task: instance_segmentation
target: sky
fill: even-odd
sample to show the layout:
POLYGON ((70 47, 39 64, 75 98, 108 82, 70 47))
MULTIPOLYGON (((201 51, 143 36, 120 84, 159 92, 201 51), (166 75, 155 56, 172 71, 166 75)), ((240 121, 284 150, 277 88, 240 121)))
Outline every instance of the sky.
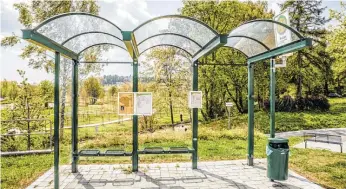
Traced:
MULTIPOLYGON (((97 2, 100 7, 100 11, 99 15, 113 22, 123 30, 131 30, 140 24, 152 18, 159 16, 171 14, 178 14, 178 9, 182 7, 182 1, 176 0, 153 0, 149 1, 139 0, 105 0, 97 2)), ((25 70, 29 82, 34 83, 38 83, 43 80, 47 79, 53 81, 54 75, 52 74, 48 74, 43 70, 32 69, 28 65, 28 60, 24 60, 19 57, 21 50, 27 43, 23 39, 21 43, 12 47, 0 47, 0 79, 20 81, 21 80, 17 71, 18 69, 25 70)), ((13 3, 24 1, 25 0, 0 0, 1 2, 0 14, 1 28, 0 39, 5 36, 9 36, 13 33, 18 36, 21 36, 21 29, 25 28, 18 22, 18 11, 13 8, 13 3)), ((104 69, 101 75, 115 74, 120 75, 131 75, 132 71, 132 67, 129 65, 111 65, 104 69)), ((340 10, 340 1, 334 1, 328 0, 323 2, 323 6, 327 6, 327 10, 323 14, 324 16, 329 17, 329 9, 340 10)), ((284 2, 281 0, 269 0, 268 3, 269 9, 275 10, 275 14, 281 12, 277 3, 284 2)), ((110 51, 104 55, 108 57, 112 55, 110 51)), ((328 24, 335 24, 335 21, 332 21, 328 24)))

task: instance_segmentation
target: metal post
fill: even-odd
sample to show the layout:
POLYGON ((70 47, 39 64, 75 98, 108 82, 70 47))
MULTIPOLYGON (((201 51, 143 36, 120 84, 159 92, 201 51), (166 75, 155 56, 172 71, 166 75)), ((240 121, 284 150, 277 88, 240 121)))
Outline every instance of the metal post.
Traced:
POLYGON ((248 66, 248 164, 249 166, 253 166, 253 161, 254 141, 254 97, 254 65, 249 63, 248 66))
POLYGON ((78 171, 77 167, 78 161, 78 62, 77 60, 73 60, 72 79, 72 116, 71 114, 72 122, 72 130, 71 134, 72 144, 72 173, 76 173, 78 171))
POLYGON ((231 120, 230 115, 231 117, 230 113, 230 109, 232 108, 228 107, 227 106, 228 112, 228 128, 230 131, 231 127, 231 120))
MULTIPOLYGON (((198 153, 198 108, 193 108, 192 111, 192 122, 193 126, 192 137, 192 144, 194 151, 192 155, 192 167, 193 169, 197 169, 198 153)), ((193 80, 192 87, 193 91, 198 91, 198 62, 196 61, 194 62, 193 63, 193 80)))
POLYGON ((276 83, 275 72, 275 59, 273 58, 271 59, 270 60, 270 136, 271 138, 275 138, 275 87, 276 83))
MULTIPOLYGON (((132 172, 137 172, 138 170, 138 117, 137 115, 133 115, 133 143, 132 162, 132 172)), ((137 60, 134 60, 133 65, 133 92, 138 92, 138 64, 137 60)))
POLYGON ((54 92, 54 188, 57 189, 59 188, 59 84, 60 64, 60 54, 59 52, 55 52, 55 73, 54 92))

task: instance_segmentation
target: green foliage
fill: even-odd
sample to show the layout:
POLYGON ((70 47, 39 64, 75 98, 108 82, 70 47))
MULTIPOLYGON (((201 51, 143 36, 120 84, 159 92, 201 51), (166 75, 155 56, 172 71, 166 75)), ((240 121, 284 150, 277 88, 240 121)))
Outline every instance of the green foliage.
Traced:
POLYGON ((109 95, 112 97, 116 96, 118 92, 118 90, 116 86, 111 86, 108 90, 109 95))
MULTIPOLYGON (((224 103, 230 100, 234 102, 239 112, 243 113, 247 111, 246 95, 247 93, 247 71, 246 67, 218 66, 199 66, 199 88, 203 92, 204 100, 202 112, 204 120, 208 120, 213 119, 219 116, 223 116, 226 112, 224 103)), ((205 1, 201 2, 195 1, 184 1, 184 7, 179 11, 184 15, 196 18, 206 23, 220 33, 228 33, 242 23, 251 19, 266 18, 270 18, 274 15, 270 12, 267 12, 267 2, 259 2, 219 1, 205 1)), ((237 51, 224 48, 221 49, 202 59, 200 64, 241 64, 246 63, 245 57, 237 51)), ((256 90, 262 92, 257 95, 266 95, 263 91, 265 91, 266 83, 257 82, 255 87, 260 89, 256 90)), ((263 75, 263 71, 256 71, 256 75, 263 75)))
POLYGON ((1 98, 7 99, 11 101, 15 100, 19 94, 19 89, 18 85, 16 81, 7 81, 5 80, 0 82, 1 86, 1 98))
MULTIPOLYGON (((146 78, 154 77, 155 84, 160 87, 150 87, 160 94, 160 98, 162 98, 161 107, 159 105, 159 110, 164 106, 169 106, 170 108, 171 124, 174 125, 173 101, 180 101, 183 99, 187 99, 187 95, 190 87, 191 74, 189 71, 189 62, 184 58, 185 54, 174 48, 170 47, 164 47, 160 48, 156 48, 150 51, 146 58, 147 59, 143 63, 145 70, 143 74, 146 78)), ((181 103, 180 106, 184 106, 185 103, 181 103)), ((146 87, 151 84, 150 82, 146 87)))
POLYGON ((337 92, 341 95, 342 83, 345 84, 346 76, 346 40, 345 42, 346 34, 346 3, 342 2, 340 2, 341 7, 341 11, 339 12, 332 10, 330 10, 330 17, 340 23, 337 26, 330 28, 332 32, 328 33, 327 37, 329 44, 327 47, 327 52, 329 52, 334 59, 335 57, 335 62, 332 67, 332 69, 334 73, 334 77, 337 83, 337 92))
POLYGON ((39 92, 41 97, 43 97, 43 100, 46 104, 47 102, 51 102, 53 101, 54 93, 54 87, 52 82, 47 80, 45 80, 40 82, 39 87, 40 92, 39 92))
POLYGON ((96 102, 101 96, 104 93, 103 88, 101 84, 100 80, 94 77, 89 77, 89 78, 85 80, 83 84, 83 88, 86 92, 90 99, 90 103, 93 104, 97 103, 96 102))
POLYGON ((321 13, 327 8, 322 6, 322 0, 314 1, 297 1, 289 0, 280 5, 282 10, 290 9, 290 25, 304 36, 313 38, 315 43, 313 49, 304 49, 299 51, 292 56, 288 58, 288 65, 285 69, 290 80, 286 80, 286 82, 293 82, 296 86, 296 97, 303 97, 303 87, 307 87, 307 94, 311 94, 311 91, 314 86, 310 86, 317 83, 323 86, 325 95, 329 94, 329 87, 331 71, 331 67, 333 60, 327 52, 326 54, 326 44, 325 35, 328 33, 324 26, 328 21, 321 13), (323 81, 323 83, 318 83, 318 81, 323 81), (317 76, 319 80, 315 80, 317 76))
POLYGON ((13 109, 9 110, 9 114, 7 114, 7 116, 2 118, 3 120, 10 119, 38 119, 44 116, 42 112, 43 110, 43 103, 39 90, 36 86, 32 85, 27 82, 27 78, 25 76, 25 71, 18 70, 18 72, 22 78, 22 82, 20 83, 21 87, 20 87, 18 92, 18 96, 14 101, 13 109))
MULTIPOLYGON (((275 106, 276 111, 279 112, 284 112, 305 111, 325 111, 329 110, 330 106, 328 99, 324 96, 322 95, 303 97, 299 97, 295 99, 288 95, 287 95, 282 98, 276 99, 275 106)), ((270 107, 270 103, 269 100, 265 100, 267 101, 264 101, 264 110, 269 111, 270 107)))

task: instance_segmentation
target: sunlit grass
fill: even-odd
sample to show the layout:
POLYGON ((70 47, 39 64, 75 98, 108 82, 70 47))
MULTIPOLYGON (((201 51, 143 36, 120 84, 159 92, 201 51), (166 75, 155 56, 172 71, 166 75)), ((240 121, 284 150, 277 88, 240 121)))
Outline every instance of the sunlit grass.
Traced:
MULTIPOLYGON (((247 152, 247 115, 238 115, 232 118, 232 129, 227 131, 227 120, 222 120, 199 124, 199 144, 198 152, 200 161, 222 160, 245 159, 247 152)), ((346 159, 346 155, 327 151, 304 149, 297 149, 291 148, 290 164, 290 168, 302 175, 322 185, 337 188, 346 188, 346 169, 345 165, 346 159)), ((1 164, 2 172, 1 182, 3 188, 24 188, 53 166, 53 154, 47 155, 34 155, 15 157, 4 157, 1 164)), ((309 112, 287 113, 277 113, 277 131, 296 130, 309 128, 336 127, 341 127, 346 124, 345 99, 331 99, 332 106, 330 112, 309 112)), ((79 145, 79 149, 99 149, 102 151, 109 149, 125 149, 127 152, 132 150, 132 121, 123 122, 123 123, 100 126, 96 134, 94 127, 88 128, 80 128, 78 133, 79 145)), ((186 124, 187 131, 182 129, 174 131, 169 126, 151 133, 140 129, 139 136, 139 148, 159 146, 169 148, 167 147, 180 146, 191 147, 192 142, 191 129, 190 124, 186 124)), ((267 142, 267 138, 263 133, 269 131, 269 118, 267 113, 263 112, 257 112, 255 116, 255 122, 256 126, 255 135, 255 158, 266 158, 265 147, 267 142)), ((189 162, 191 154, 185 155, 141 155, 140 163, 181 162, 189 162)), ((84 157, 80 159, 80 164, 102 164, 131 163, 130 157, 84 157)), ((71 130, 65 129, 64 138, 61 143, 60 163, 65 165, 70 163, 71 139, 71 130)), ((158 118, 160 124, 169 124, 169 115, 165 114, 158 118)), ((290 147, 302 141, 301 137, 294 137, 290 139, 290 147)), ((131 169, 124 166, 124 171, 126 172, 131 169)), ((189 115, 184 113, 184 121, 189 115)), ((175 114, 175 119, 179 119, 179 114, 175 114)))

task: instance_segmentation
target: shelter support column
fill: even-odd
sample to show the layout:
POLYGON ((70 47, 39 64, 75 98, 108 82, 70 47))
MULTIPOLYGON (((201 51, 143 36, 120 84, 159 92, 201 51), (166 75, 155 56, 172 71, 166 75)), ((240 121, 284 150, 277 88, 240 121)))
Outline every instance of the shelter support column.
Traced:
MULTIPOLYGON (((193 169, 197 169, 198 153, 198 108, 193 108, 192 111, 192 128, 193 126, 192 135, 192 144, 194 151, 192 155, 192 167, 193 169)), ((192 87, 193 91, 198 91, 198 62, 196 61, 194 62, 193 63, 193 80, 192 87)))
MULTIPOLYGON (((132 161, 132 170, 133 172, 137 172, 138 170, 138 117, 137 115, 133 115, 133 121, 132 119, 133 125, 133 142, 132 161)), ((138 92, 138 64, 137 60, 134 60, 133 65, 133 92, 138 92)))
POLYGON ((57 189, 59 188, 59 83, 60 63, 60 54, 59 52, 55 52, 55 73, 54 92, 54 188, 57 189))
POLYGON ((276 102, 275 95, 275 87, 276 83, 275 72, 275 59, 273 58, 271 59, 270 60, 270 138, 275 138, 275 100, 276 102))
POLYGON ((248 164, 249 166, 253 166, 253 162, 254 144, 254 64, 248 63, 248 164))
POLYGON ((77 167, 78 161, 78 62, 77 60, 73 60, 72 79, 72 116, 71 114, 72 120, 72 130, 71 134, 72 144, 72 173, 76 173, 78 171, 77 167))

